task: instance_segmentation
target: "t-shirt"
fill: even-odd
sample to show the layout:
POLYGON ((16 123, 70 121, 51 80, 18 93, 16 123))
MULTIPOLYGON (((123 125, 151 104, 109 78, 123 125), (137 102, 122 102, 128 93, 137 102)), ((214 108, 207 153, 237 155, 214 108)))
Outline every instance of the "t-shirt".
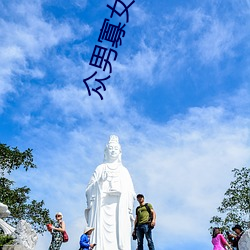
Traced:
POLYGON ((225 246, 227 242, 223 235, 222 234, 218 234, 216 237, 212 238, 212 243, 214 246, 213 250, 224 250, 226 249, 225 246))
MULTIPOLYGON (((149 214, 145 205, 141 206, 140 205, 137 209, 137 220, 138 224, 143 224, 148 223, 149 219, 149 214)), ((152 205, 149 203, 147 203, 149 208, 151 209, 149 210, 153 209, 152 205)))

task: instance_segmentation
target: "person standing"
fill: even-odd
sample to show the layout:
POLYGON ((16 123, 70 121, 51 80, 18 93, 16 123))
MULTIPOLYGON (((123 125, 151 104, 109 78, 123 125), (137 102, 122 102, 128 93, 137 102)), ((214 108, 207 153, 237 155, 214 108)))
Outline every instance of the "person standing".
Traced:
POLYGON ((78 250, 87 250, 92 249, 94 248, 96 244, 94 243, 95 244, 90 244, 90 236, 92 232, 95 229, 91 227, 86 227, 84 231, 84 232, 80 238, 80 249, 78 250))
POLYGON ((214 247, 213 246, 213 250, 223 250, 227 249, 224 247, 226 246, 230 249, 232 250, 232 248, 228 242, 226 240, 221 232, 220 228, 216 227, 214 229, 213 227, 212 243, 214 247))
POLYGON ((137 239, 138 246, 137 250, 143 250, 143 245, 144 235, 145 235, 148 245, 149 250, 155 250, 153 241, 152 236, 152 230, 155 225, 156 221, 156 214, 154 210, 152 205, 149 203, 145 203, 143 194, 138 194, 137 197, 137 201, 139 202, 139 206, 136 209, 136 216, 134 224, 134 228, 133 235, 136 235, 137 239))
POLYGON ((61 212, 57 212, 55 216, 56 220, 56 222, 54 226, 52 225, 50 229, 51 235, 52 233, 52 238, 51 243, 49 249, 50 250, 60 250, 61 244, 62 246, 63 238, 63 234, 62 234, 66 229, 65 222, 62 220, 63 216, 61 212))
POLYGON ((241 226, 239 225, 235 225, 232 229, 236 234, 237 235, 231 234, 231 237, 232 235, 234 239, 234 243, 235 245, 237 250, 239 250, 239 248, 238 243, 240 239, 244 232, 241 226))

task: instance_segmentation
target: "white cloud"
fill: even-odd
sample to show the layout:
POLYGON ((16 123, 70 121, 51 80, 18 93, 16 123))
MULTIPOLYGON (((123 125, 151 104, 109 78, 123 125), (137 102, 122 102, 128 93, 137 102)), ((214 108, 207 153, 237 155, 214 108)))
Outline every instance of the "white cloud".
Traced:
POLYGON ((87 0, 74 0, 74 4, 78 7, 82 9, 84 9, 85 8, 87 4, 87 0))
POLYGON ((211 17, 209 15, 205 15, 205 13, 199 8, 200 9, 195 9, 192 11, 190 11, 186 12, 186 15, 189 19, 190 17, 190 25, 192 33, 201 32, 202 28, 203 30, 204 26, 206 26, 209 21, 210 23, 211 17))
POLYGON ((213 21, 208 29, 200 38, 197 43, 199 54, 201 55, 201 59, 204 63, 208 63, 214 61, 219 61, 226 56, 232 56, 233 50, 232 50, 235 45, 236 41, 237 41, 234 36, 234 31, 232 25, 228 24, 223 24, 218 21, 213 21))
POLYGON ((18 4, 10 7, 9 11, 12 12, 13 18, 12 20, 1 20, 2 31, 3 37, 3 41, 2 46, 7 46, 12 45, 16 46, 22 50, 26 57, 39 58, 45 50, 43 49, 56 45, 60 41, 64 39, 69 39, 72 35, 70 28, 67 24, 57 24, 52 22, 54 21, 47 22, 42 15, 42 10, 40 5, 35 3, 29 4, 22 2, 18 4), (29 13, 28 15, 25 13, 29 13))
MULTIPOLYGON (((0 94, 2 97, 10 91, 14 91, 16 82, 12 80, 15 75, 26 75, 28 74, 35 78, 40 78, 44 76, 43 70, 35 66, 32 68, 28 61, 32 59, 34 63, 44 55, 45 50, 54 46, 63 40, 68 39, 73 35, 68 24, 57 24, 52 21, 48 22, 43 18, 41 6, 38 1, 31 4, 24 1, 17 3, 10 3, 7 5, 3 6, 3 12, 7 12, 11 13, 10 18, 0 19, 1 31, 0 40, 1 38, 0 53, 1 58, 0 67, 1 67, 0 76, 1 87, 0 94)), ((0 107, 3 108, 3 102, 0 107)))
POLYGON ((130 17, 130 21, 129 25, 134 26, 143 26, 150 17, 149 13, 148 12, 147 14, 142 5, 141 5, 136 2, 131 7, 130 12, 129 12, 131 16, 130 17))
POLYGON ((133 58, 129 63, 128 68, 130 76, 133 75, 138 79, 144 80, 147 79, 147 83, 150 84, 154 84, 154 70, 157 65, 158 59, 159 61, 158 54, 158 53, 151 48, 147 47, 142 41, 141 50, 136 53, 133 58))
MULTIPOLYGON (((88 95, 88 91, 84 84, 82 86, 76 87, 72 85, 68 85, 64 88, 60 89, 54 89, 49 92, 48 96, 51 100, 52 103, 55 108, 60 110, 66 115, 70 117, 78 117, 95 120, 97 115, 101 115, 107 119, 111 116, 116 113, 121 114, 124 112, 123 107, 123 95, 117 92, 116 88, 110 85, 106 85, 106 91, 98 90, 105 100, 105 101, 101 100, 97 93, 91 90, 93 86, 92 85, 88 86, 90 87, 91 96, 88 95)), ((100 85, 99 83, 95 88, 100 85)), ((97 82, 94 83, 97 84, 97 82)))
POLYGON ((141 25, 144 31, 142 34, 138 29, 138 36, 139 40, 134 41, 132 36, 131 42, 132 46, 136 44, 138 49, 132 53, 126 54, 119 60, 124 62, 121 71, 124 77, 126 85, 132 89, 131 82, 131 78, 138 80, 136 86, 141 86, 140 84, 158 85, 165 84, 175 78, 176 74, 178 75, 190 68, 193 62, 213 65, 227 58, 234 56, 236 47, 242 39, 242 35, 235 31, 235 25, 233 21, 220 18, 215 13, 211 13, 200 7, 201 8, 187 9, 179 8, 171 15, 167 15, 162 18, 158 17, 152 18, 152 17, 143 19, 145 23, 141 25), (147 24, 151 28, 144 28, 147 24))

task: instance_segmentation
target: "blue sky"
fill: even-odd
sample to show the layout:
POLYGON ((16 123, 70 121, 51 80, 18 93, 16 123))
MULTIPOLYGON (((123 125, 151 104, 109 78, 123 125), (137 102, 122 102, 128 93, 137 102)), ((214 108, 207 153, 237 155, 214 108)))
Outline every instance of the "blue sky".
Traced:
MULTIPOLYGON (((157 214, 157 224, 153 235, 157 250, 196 249, 212 249, 209 231, 209 219, 214 215, 232 178, 231 169, 249 166, 250 136, 250 95, 249 74, 250 0, 226 1, 221 0, 185 1, 167 0, 161 1, 137 0, 129 9, 129 23, 124 16, 110 18, 110 10, 106 5, 113 6, 114 0, 101 1, 73 0, 67 2, 60 0, 10 1, 0 0, 0 134, 1 142, 21 149, 32 148, 38 168, 27 173, 19 170, 10 177, 15 180, 17 186, 26 185, 32 189, 31 198, 43 199, 53 215, 59 210, 63 213, 70 239, 61 249, 77 249, 79 238, 85 226, 84 213, 86 205, 85 188, 96 166, 103 161, 104 147, 110 135, 115 134, 119 136, 123 152, 123 162, 130 172, 137 193, 144 193, 147 201, 152 203, 157 214), (90 97, 82 80, 97 71, 100 78, 107 77, 110 72, 88 65, 95 45, 111 48, 111 44, 104 40, 102 44, 97 41, 105 18, 109 18, 112 24, 125 23, 125 36, 116 50, 118 54, 116 61, 112 61, 111 78, 104 82, 107 91, 100 90, 103 100, 93 91, 90 97)), ((38 241, 37 250, 47 249, 50 242, 50 233, 45 233, 38 241)), ((97 87, 96 82, 92 81, 90 87, 97 87)))

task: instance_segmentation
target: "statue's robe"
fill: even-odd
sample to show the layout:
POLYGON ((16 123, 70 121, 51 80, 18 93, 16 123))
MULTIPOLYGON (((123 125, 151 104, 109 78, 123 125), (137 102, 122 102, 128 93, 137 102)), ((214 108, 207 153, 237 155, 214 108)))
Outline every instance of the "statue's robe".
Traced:
POLYGON ((133 206, 135 198, 135 193, 131 177, 127 169, 119 162, 115 167, 109 168, 110 164, 106 163, 98 166, 92 176, 86 190, 87 208, 85 211, 85 215, 88 226, 95 228, 91 236, 91 243, 97 243, 95 250, 131 250, 131 229, 133 222, 133 206))

